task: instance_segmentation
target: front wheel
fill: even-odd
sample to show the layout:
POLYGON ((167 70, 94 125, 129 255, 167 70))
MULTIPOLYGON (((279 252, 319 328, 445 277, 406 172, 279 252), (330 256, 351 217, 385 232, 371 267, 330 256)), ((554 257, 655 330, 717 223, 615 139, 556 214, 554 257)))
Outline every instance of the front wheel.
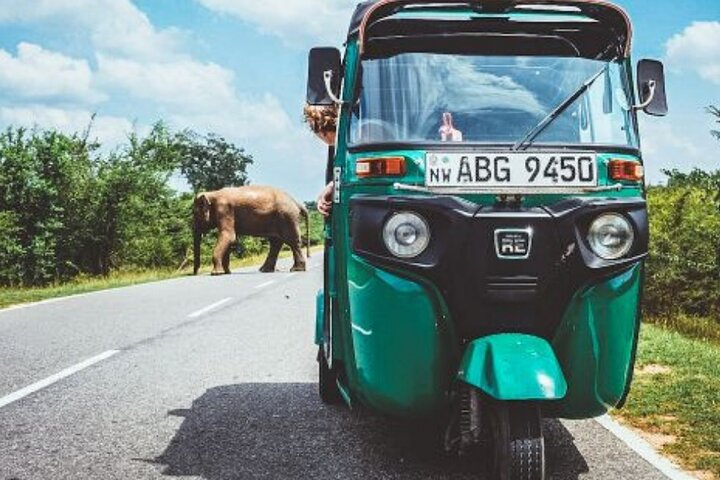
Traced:
POLYGON ((487 421, 486 425, 489 442, 488 449, 488 472, 493 480, 545 480, 545 465, 544 442, 542 431, 540 409, 534 404, 519 402, 510 402, 488 401, 485 409, 487 421))

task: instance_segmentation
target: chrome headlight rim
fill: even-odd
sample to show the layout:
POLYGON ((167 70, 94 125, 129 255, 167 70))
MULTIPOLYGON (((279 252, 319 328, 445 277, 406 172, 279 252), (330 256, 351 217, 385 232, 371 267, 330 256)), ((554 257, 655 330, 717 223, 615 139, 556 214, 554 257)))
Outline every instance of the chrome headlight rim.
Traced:
POLYGON ((385 222, 383 226, 383 242, 388 251, 394 256, 401 259, 411 259, 419 256, 426 251, 430 243, 431 236, 431 232, 429 224, 425 218, 419 213, 412 211, 396 211, 385 222), (415 239, 408 244, 403 244, 397 237, 400 230, 404 227, 407 231, 408 227, 412 227, 414 230, 415 239))
POLYGON ((635 228, 631 220, 621 213, 617 212, 607 212, 599 215, 590 223, 586 238, 592 252, 600 258, 604 260, 612 261, 621 259, 627 256, 632 250, 635 244, 636 235, 635 228), (610 227, 616 228, 616 232, 622 236, 620 248, 616 248, 602 244, 600 239, 603 235, 607 235, 601 231, 610 227))

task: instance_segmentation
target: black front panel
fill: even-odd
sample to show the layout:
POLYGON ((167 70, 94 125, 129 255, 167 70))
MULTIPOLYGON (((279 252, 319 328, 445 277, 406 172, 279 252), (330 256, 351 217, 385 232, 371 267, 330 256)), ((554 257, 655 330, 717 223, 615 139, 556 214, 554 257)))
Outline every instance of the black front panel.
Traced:
POLYGON ((467 338, 502 332, 521 332, 539 335, 548 338, 552 336, 570 299, 578 289, 624 270, 641 260, 647 254, 647 224, 644 200, 574 199, 546 207, 525 208, 481 207, 473 203, 451 197, 359 197, 351 200, 351 230, 353 251, 373 264, 400 272, 411 271, 424 277, 436 285, 446 301, 460 335, 467 338), (627 258, 611 262, 601 259, 593 254, 584 238, 590 222, 599 214, 608 211, 621 213, 631 220, 636 231, 636 245, 627 258), (430 225, 431 239, 428 248, 418 258, 407 260, 396 258, 387 250, 382 239, 382 228, 387 218, 398 211, 413 211, 423 216, 430 225))

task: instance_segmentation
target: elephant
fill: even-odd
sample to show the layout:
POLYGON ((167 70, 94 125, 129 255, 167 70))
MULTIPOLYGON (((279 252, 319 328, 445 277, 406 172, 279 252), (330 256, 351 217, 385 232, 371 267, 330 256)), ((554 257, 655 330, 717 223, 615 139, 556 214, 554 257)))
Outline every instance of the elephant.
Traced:
POLYGON ((260 272, 274 272, 282 244, 287 244, 292 250, 294 261, 291 271, 306 271, 306 261, 302 251, 300 219, 304 218, 306 223, 307 245, 307 253, 309 258, 309 218, 307 209, 288 194, 276 188, 267 186, 245 186, 224 188, 216 191, 202 192, 195 197, 193 211, 194 257, 194 275, 197 275, 200 265, 200 248, 202 236, 215 227, 218 231, 218 239, 213 252, 213 266, 212 275, 229 274, 230 248, 240 234, 267 238, 270 243, 270 250, 260 272))

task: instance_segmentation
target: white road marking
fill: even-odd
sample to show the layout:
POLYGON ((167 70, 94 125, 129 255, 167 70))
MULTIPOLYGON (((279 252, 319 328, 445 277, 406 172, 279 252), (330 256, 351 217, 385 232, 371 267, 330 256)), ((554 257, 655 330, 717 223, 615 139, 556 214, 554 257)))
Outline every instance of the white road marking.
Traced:
POLYGON ((256 289, 260 289, 268 286, 276 282, 274 281, 276 280, 271 280, 266 282, 265 282, 254 287, 256 289))
POLYGON ((668 459, 659 454, 650 444, 629 429, 623 426, 614 420, 608 415, 604 415, 595 419, 598 423, 624 443, 641 457, 648 462, 671 480, 692 480, 694 477, 684 472, 676 465, 668 459))
POLYGON ((120 352, 119 350, 110 350, 68 368, 60 372, 8 395, 4 397, 0 398, 0 408, 4 407, 53 384, 91 366, 111 357, 120 352))
POLYGON ((121 287, 115 287, 107 289, 81 293, 47 299, 33 302, 14 305, 0 309, 0 315, 4 313, 31 308, 64 301, 74 299, 101 294, 132 288, 142 287, 154 282, 149 282, 144 284, 138 284, 121 287))
POLYGON ((232 297, 228 297, 205 307, 192 313, 188 315, 188 318, 196 318, 212 310, 217 308, 226 303, 232 300, 232 297))

